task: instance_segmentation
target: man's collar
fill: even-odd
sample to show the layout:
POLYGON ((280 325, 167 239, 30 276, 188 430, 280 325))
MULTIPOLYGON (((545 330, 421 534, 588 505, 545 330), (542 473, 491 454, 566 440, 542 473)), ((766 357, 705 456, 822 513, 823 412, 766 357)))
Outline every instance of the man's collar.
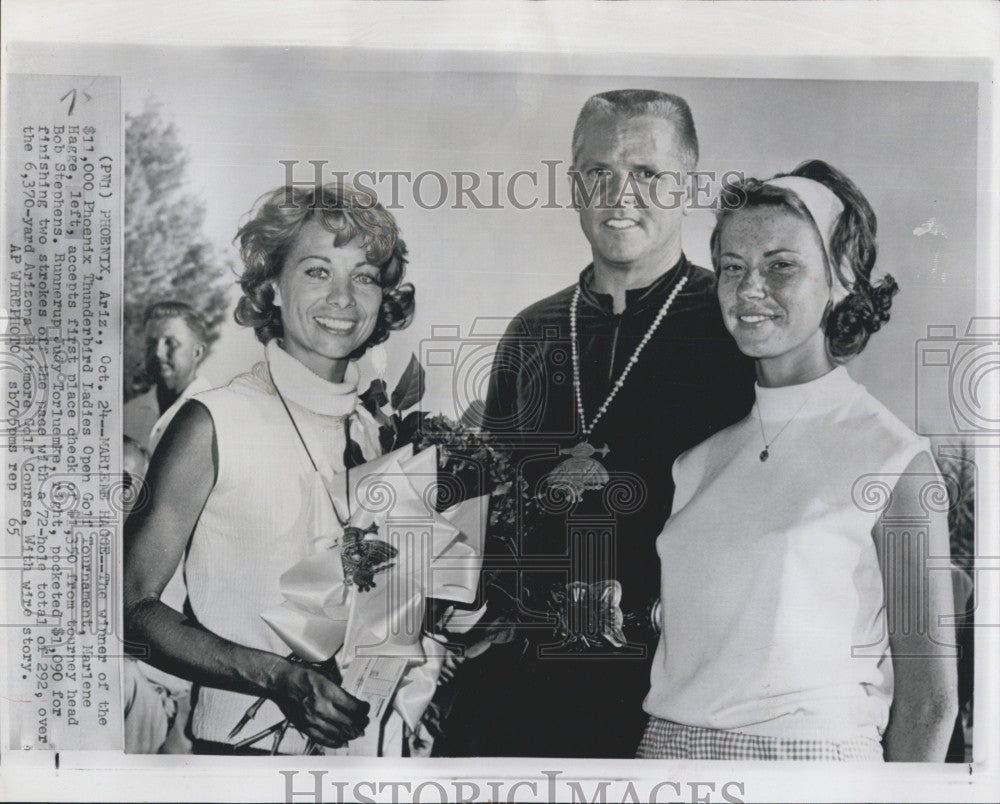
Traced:
MULTIPOLYGON (((690 274, 690 264, 683 252, 677 262, 649 285, 645 287, 627 290, 625 309, 622 315, 633 315, 641 312, 654 305, 661 305, 679 277, 690 274)), ((611 295, 598 292, 593 289, 594 266, 592 262, 580 274, 579 285, 583 302, 609 315, 613 313, 613 299, 611 295)))

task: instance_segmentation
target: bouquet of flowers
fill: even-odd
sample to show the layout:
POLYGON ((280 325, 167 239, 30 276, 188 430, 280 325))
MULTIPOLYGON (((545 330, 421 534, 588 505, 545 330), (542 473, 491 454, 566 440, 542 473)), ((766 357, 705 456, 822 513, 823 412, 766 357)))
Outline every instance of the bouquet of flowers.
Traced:
MULTIPOLYGON (((417 451, 437 446, 441 476, 449 478, 455 489, 449 500, 489 493, 489 517, 484 544, 485 561, 479 590, 487 611, 470 631, 451 638, 462 658, 474 658, 493 644, 516 642, 526 651, 532 639, 558 643, 567 652, 622 648, 626 641, 623 628, 644 628, 659 621, 659 601, 651 601, 645 613, 621 613, 622 586, 611 578, 587 583, 557 579, 545 572, 519 573, 510 571, 519 564, 524 545, 543 539, 543 531, 564 533, 561 521, 556 529, 545 525, 552 514, 544 499, 547 495, 557 510, 579 502, 582 490, 575 487, 585 479, 571 476, 568 485, 555 485, 535 493, 521 474, 505 440, 482 430, 482 402, 474 402, 457 421, 419 411, 405 413, 422 399, 424 373, 418 361, 413 356, 397 388, 389 396, 381 379, 374 382, 360 399, 380 423, 383 450, 411 443, 417 451)), ((427 714, 434 718, 435 710, 446 705, 447 691, 443 689, 427 714)), ((562 545, 551 543, 547 546, 558 551, 562 545)), ((427 722, 433 733, 435 724, 427 722)))
MULTIPOLYGON (((461 659, 484 651, 491 643, 511 640, 516 624, 516 605, 501 594, 499 603, 485 604, 494 594, 495 571, 482 568, 483 555, 516 555, 517 524, 525 520, 524 506, 533 504, 508 457, 466 414, 459 422, 413 409, 423 396, 424 371, 414 356, 391 395, 382 379, 376 379, 358 399, 378 424, 382 456, 366 463, 358 445, 349 442, 352 484, 334 504, 348 511, 347 496, 358 501, 392 499, 393 514, 379 513, 376 505, 343 530, 341 550, 320 549, 291 568, 280 579, 285 602, 261 615, 291 649, 290 660, 309 662, 331 675, 343 672, 343 687, 358 695, 369 678, 392 679, 382 701, 400 715, 411 750, 421 750, 424 730, 433 738, 441 734, 444 711, 439 693, 450 682, 461 659), (406 532, 394 532, 393 517, 408 522, 406 532), (412 522, 424 523, 422 531, 414 535, 412 522), (488 607, 489 621, 479 622, 488 607)), ((241 747, 271 738, 271 753, 277 753, 289 727, 287 719, 238 742, 241 747)), ((264 700, 258 700, 247 711, 230 736, 237 736, 256 714, 264 700)), ((381 753, 377 735, 374 743, 350 745, 348 753, 381 753)), ((305 753, 322 752, 310 743, 305 753)))

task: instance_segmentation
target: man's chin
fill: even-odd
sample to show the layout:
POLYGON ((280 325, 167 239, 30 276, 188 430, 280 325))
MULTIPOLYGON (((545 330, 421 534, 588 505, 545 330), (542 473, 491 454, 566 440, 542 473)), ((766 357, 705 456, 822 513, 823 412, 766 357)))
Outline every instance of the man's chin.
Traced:
POLYGON ((591 245, 595 262, 603 265, 610 269, 627 272, 636 269, 643 270, 654 265, 658 267, 662 266, 664 270, 672 265, 674 260, 669 260, 669 255, 665 249, 650 248, 650 244, 646 241, 636 238, 629 242, 600 242, 591 245))
POLYGON ((663 259, 652 259, 648 253, 635 251, 627 252, 607 252, 594 254, 595 266, 600 266, 610 274, 641 276, 656 276, 668 269, 673 263, 663 259))
POLYGON ((595 262, 603 265, 610 269, 615 270, 627 271, 634 267, 641 259, 643 255, 640 251, 632 249, 604 249, 600 250, 595 250, 595 262))
POLYGON ((167 373, 159 373, 154 376, 154 384, 159 388, 178 394, 182 393, 187 386, 192 381, 194 376, 183 378, 172 372, 167 373))

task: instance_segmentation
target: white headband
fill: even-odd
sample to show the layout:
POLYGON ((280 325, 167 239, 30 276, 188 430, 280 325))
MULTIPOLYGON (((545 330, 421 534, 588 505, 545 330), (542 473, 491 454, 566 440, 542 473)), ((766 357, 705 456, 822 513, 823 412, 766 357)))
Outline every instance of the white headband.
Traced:
POLYGON ((846 279, 852 272, 843 270, 834 262, 830 242, 835 227, 844 209, 842 201, 827 187, 821 183, 808 178, 796 176, 784 176, 768 180, 763 184, 787 190, 795 194, 810 213, 819 233, 826 258, 831 271, 834 288, 834 301, 839 302, 853 290, 853 284, 845 284, 846 279))

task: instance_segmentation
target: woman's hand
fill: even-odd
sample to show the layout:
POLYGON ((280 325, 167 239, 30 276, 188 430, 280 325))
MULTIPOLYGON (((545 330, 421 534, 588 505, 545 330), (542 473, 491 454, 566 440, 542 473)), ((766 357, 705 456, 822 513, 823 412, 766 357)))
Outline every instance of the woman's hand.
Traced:
POLYGON ((278 671, 274 686, 270 695, 295 728, 307 737, 319 744, 333 748, 337 748, 361 735, 369 724, 368 712, 371 705, 350 695, 331 679, 314 669, 304 665, 282 660, 282 668, 278 671))

